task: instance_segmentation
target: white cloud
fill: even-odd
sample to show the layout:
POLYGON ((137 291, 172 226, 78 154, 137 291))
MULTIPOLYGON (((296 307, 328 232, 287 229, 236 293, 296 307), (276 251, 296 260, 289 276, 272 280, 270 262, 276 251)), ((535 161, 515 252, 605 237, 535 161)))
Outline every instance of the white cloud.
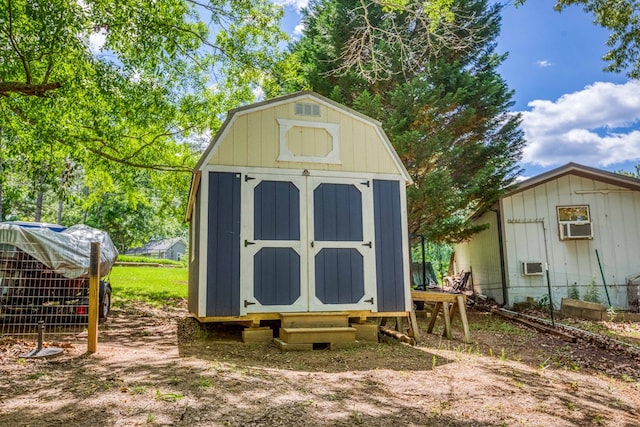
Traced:
POLYGON ((296 25, 294 29, 293 34, 295 36, 302 36, 303 33, 305 29, 305 25, 303 23, 299 23, 301 24, 296 25))
POLYGON ((266 98, 266 94, 263 89, 263 88, 258 86, 252 89, 252 92, 256 101, 261 101, 265 99, 266 98))
POLYGON ((540 60, 535 63, 540 67, 544 68, 549 67, 553 65, 550 61, 546 60, 540 60))
POLYGON ((640 82, 628 82, 624 84, 616 84, 604 82, 596 82, 580 91, 564 95, 554 102, 547 100, 534 100, 528 104, 531 110, 522 112, 523 121, 522 125, 527 143, 523 153, 523 162, 544 167, 555 166, 571 162, 575 162, 599 167, 630 161, 640 161, 640 82))
POLYGON ((304 8, 308 7, 309 0, 272 0, 274 4, 279 5, 285 7, 292 7, 299 11, 304 8))
POLYGON ((100 30, 93 32, 89 35, 89 46, 90 50, 94 55, 100 52, 104 46, 106 42, 107 33, 105 29, 100 29, 100 30))

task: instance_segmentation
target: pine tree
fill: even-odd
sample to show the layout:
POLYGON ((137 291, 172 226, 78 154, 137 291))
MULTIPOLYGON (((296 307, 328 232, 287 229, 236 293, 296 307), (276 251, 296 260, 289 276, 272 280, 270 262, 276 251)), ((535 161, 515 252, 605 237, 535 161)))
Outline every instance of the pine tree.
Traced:
POLYGON ((407 14, 386 11, 374 4, 369 7, 367 17, 369 23, 384 32, 392 28, 404 28, 406 32, 432 31, 432 43, 427 51, 415 50, 425 58, 420 68, 407 68, 404 59, 416 47, 410 43, 391 43, 381 39, 374 40, 377 53, 387 55, 388 77, 372 82, 363 76, 360 68, 348 68, 342 63, 343 53, 351 39, 356 3, 345 0, 321 0, 311 4, 304 18, 305 30, 303 37, 291 48, 301 64, 309 86, 314 90, 380 121, 415 182, 408 190, 409 220, 410 233, 422 233, 431 241, 450 242, 462 240, 478 230, 468 219, 474 210, 491 205, 512 182, 520 171, 517 165, 524 141, 519 125, 521 116, 509 112, 513 94, 496 70, 506 56, 495 53, 496 38, 499 33, 501 5, 491 4, 486 0, 456 1, 452 7, 456 18, 450 27, 423 28, 407 14), (457 42, 464 38, 469 42, 463 47, 457 42))

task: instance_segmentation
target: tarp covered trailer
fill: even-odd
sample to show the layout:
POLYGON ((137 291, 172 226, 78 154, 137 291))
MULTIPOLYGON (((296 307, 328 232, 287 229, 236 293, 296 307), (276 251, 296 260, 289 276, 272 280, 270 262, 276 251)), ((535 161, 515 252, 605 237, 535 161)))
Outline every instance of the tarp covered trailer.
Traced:
MULTIPOLYGON (((29 224, 13 224, 2 223, 0 227, 0 322, 28 324, 42 320, 48 323, 85 323, 88 315, 88 281, 90 262, 90 246, 92 242, 100 242, 100 276, 104 277, 108 275, 117 257, 118 253, 107 233, 84 225, 76 225, 60 231, 55 231, 49 227, 35 227, 29 224)), ((101 319, 106 318, 110 310, 111 292, 110 284, 105 280, 100 280, 99 314, 101 319)))

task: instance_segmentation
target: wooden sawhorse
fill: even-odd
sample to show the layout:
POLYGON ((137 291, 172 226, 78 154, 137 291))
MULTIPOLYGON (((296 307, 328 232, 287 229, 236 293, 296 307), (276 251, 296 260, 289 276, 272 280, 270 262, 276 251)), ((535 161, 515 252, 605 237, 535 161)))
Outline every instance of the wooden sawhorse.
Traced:
POLYGON ((435 303, 431 316, 427 332, 431 333, 439 314, 441 308, 442 308, 445 325, 444 334, 448 339, 452 340, 452 320, 456 312, 460 313, 462 323, 464 332, 464 343, 471 343, 470 334, 466 310, 466 295, 462 294, 452 294, 440 292, 416 291, 411 291, 412 301, 420 301, 428 303, 435 303))

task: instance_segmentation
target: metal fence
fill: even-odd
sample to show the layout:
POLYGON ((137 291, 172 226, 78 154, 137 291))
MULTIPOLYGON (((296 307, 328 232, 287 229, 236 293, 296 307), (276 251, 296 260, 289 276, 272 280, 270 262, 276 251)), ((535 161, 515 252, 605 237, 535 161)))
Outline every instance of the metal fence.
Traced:
POLYGON ((77 339, 77 333, 87 331, 89 315, 89 277, 68 278, 56 273, 24 251, 8 244, 0 244, 0 337, 7 336, 36 340, 39 334, 44 333, 47 340, 66 341, 77 339))

